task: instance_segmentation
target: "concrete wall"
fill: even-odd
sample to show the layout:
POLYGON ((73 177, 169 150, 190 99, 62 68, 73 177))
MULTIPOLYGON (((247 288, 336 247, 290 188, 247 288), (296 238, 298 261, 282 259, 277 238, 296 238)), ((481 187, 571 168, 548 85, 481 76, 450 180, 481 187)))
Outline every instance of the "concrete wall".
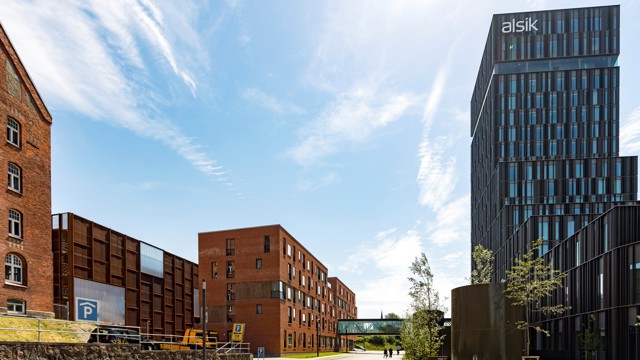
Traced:
MULTIPOLYGON (((69 359, 98 360, 106 359, 113 360, 186 360, 201 359, 201 351, 143 351, 136 345, 76 344, 25 343, 14 343, 0 342, 0 359, 7 360, 20 360, 24 359, 35 360, 65 360, 69 359)), ((221 354, 211 351, 207 353, 207 360, 253 360, 252 354, 221 354)))

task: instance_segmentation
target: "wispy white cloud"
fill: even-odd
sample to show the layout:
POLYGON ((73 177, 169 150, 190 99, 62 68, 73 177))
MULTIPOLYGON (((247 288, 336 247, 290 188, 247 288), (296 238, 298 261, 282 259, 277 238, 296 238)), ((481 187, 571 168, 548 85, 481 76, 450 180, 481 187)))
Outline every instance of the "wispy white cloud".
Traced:
POLYGON ((247 35, 248 34, 245 34, 238 36, 237 39, 240 44, 245 45, 249 44, 251 41, 251 36, 247 35))
POLYGON ((638 154, 640 151, 640 107, 637 107, 631 114, 622 127, 620 131, 620 149, 621 153, 628 154, 638 154))
MULTIPOLYGON (((145 85, 152 81, 145 72, 150 60, 142 55, 142 48, 154 50, 161 54, 176 76, 195 94, 196 84, 190 70, 183 67, 176 59, 174 46, 167 35, 172 30, 166 27, 162 10, 148 1, 135 2, 121 1, 57 2, 54 7, 47 1, 24 2, 7 0, 0 4, 2 21, 22 59, 49 105, 83 114, 91 118, 126 128, 141 136, 151 138, 163 142, 205 174, 217 178, 224 174, 222 167, 208 155, 204 148, 182 132, 180 128, 158 111, 158 95, 145 85), (125 70, 127 65, 132 65, 141 70, 134 74, 125 70), (33 19, 27 22, 20 19, 33 19)), ((194 53, 200 49, 193 47, 194 53)))
POLYGON ((304 114, 305 110, 299 106, 294 104, 288 104, 268 94, 257 88, 247 88, 242 91, 242 96, 246 99, 259 105, 280 115, 291 114, 304 114))
MULTIPOLYGON (((422 235, 429 232, 422 230, 411 230, 403 233, 394 228, 380 231, 372 240, 365 243, 338 268, 340 273, 356 277, 371 273, 382 274, 352 287, 358 295, 357 301, 360 314, 375 314, 393 312, 403 316, 411 301, 408 292, 410 285, 408 278, 413 275, 410 270, 411 263, 423 252, 428 257, 434 277, 434 287, 440 294, 442 305, 449 310, 450 289, 465 285, 469 270, 469 253, 465 245, 462 250, 453 250, 449 247, 429 246, 434 241, 425 239, 438 234, 422 235)), ((468 224, 468 218, 463 219, 468 212, 463 210, 464 202, 468 203, 468 195, 453 202, 450 209, 435 222, 444 222, 438 227, 458 227, 458 242, 468 237, 463 234, 468 224)), ((427 227, 434 225, 430 223, 427 227)))
POLYGON ((430 139, 424 138, 419 147, 418 154, 420 161, 420 165, 418 174, 419 196, 419 203, 430 208, 435 211, 440 210, 448 200, 456 185, 455 158, 445 155, 444 149, 439 146, 437 142, 433 143, 430 139))
POLYGON ((288 154, 297 162, 302 165, 310 165, 341 150, 346 146, 361 143, 369 139, 374 132, 401 118, 408 110, 419 103, 419 97, 411 93, 385 94, 378 93, 378 85, 362 84, 346 92, 339 94, 333 102, 329 104, 319 117, 308 126, 301 130, 301 142, 289 150, 288 154))
POLYGON ((127 192, 132 192, 149 191, 159 189, 165 186, 163 183, 156 181, 145 181, 138 183, 122 183, 116 186, 120 191, 127 192))
MULTIPOLYGON (((456 108, 450 111, 452 115, 453 120, 459 125, 467 126, 468 127, 469 126, 470 116, 470 111, 468 110, 464 111, 459 109, 460 108, 456 108)), ((463 136, 468 137, 468 133, 466 132, 459 133, 463 136)))
POLYGON ((440 247, 457 244, 468 243, 470 231, 470 195, 468 194, 455 200, 447 202, 439 208, 433 221, 428 222, 426 229, 426 233, 427 241, 431 244, 440 247))
POLYGON ((434 80, 425 105, 423 116, 423 138, 418 149, 418 157, 420 162, 417 179, 419 190, 419 203, 436 211, 448 200, 456 185, 455 157, 445 155, 445 150, 440 144, 446 144, 446 137, 440 137, 431 140, 431 131, 442 100, 447 78, 450 71, 450 59, 453 53, 455 45, 450 50, 448 56, 439 69, 434 80))
MULTIPOLYGON (((402 315, 407 308, 411 300, 408 294, 409 285, 408 278, 411 274, 409 269, 416 256, 421 253, 421 239, 417 232, 398 233, 396 229, 388 229, 378 233, 372 241, 362 245, 356 254, 350 256, 346 262, 339 267, 340 273, 351 273, 356 275, 364 273, 376 272, 383 275, 374 279, 369 279, 361 284, 356 290, 359 313, 378 313, 382 310, 385 314, 391 312, 402 315), (383 303, 385 308, 380 308, 383 303)), ((357 286, 351 286, 354 290, 357 286)))
POLYGON ((341 181, 340 175, 334 172, 331 172, 317 180, 305 180, 300 182, 297 187, 299 191, 307 192, 310 191, 315 191, 326 186, 337 183, 341 181))
POLYGON ((148 41, 157 49, 161 51, 165 58, 176 75, 178 75, 189 87, 193 95, 196 96, 196 84, 193 77, 189 71, 179 66, 174 55, 174 51, 172 46, 165 35, 161 25, 160 18, 155 18, 149 15, 159 13, 157 12, 145 12, 142 6, 134 6, 134 11, 139 21, 142 25, 142 28, 147 37, 148 41))

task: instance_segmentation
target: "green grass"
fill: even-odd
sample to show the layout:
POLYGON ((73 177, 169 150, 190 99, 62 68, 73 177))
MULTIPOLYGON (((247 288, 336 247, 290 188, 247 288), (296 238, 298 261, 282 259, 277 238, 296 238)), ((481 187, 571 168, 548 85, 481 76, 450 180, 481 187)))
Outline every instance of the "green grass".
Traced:
MULTIPOLYGON (((310 358, 316 358, 317 352, 312 352, 314 353, 296 354, 295 354, 283 356, 285 358, 305 359, 310 358)), ((343 354, 342 352, 320 352, 319 357, 329 356, 343 354)))
MULTIPOLYGON (((40 319, 40 342, 71 343, 84 342, 88 341, 89 333, 96 325, 86 323, 46 319, 40 319)), ((38 342, 38 320, 31 318, 23 318, 0 316, 0 341, 21 342, 38 342)))

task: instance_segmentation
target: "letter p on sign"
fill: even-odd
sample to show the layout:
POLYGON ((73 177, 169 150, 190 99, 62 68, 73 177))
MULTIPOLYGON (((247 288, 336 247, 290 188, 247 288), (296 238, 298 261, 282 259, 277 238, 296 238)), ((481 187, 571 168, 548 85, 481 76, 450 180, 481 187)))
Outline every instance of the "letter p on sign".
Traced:
POLYGON ((79 321, 86 321, 97 322, 98 320, 99 301, 89 299, 77 298, 76 305, 76 319, 79 321))

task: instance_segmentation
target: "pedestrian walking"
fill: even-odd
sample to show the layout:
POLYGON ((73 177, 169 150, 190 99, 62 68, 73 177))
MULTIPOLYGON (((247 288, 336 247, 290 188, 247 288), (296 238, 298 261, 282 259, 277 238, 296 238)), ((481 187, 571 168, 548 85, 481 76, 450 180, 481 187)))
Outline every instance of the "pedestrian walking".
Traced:
POLYGON ((389 348, 389 358, 391 358, 393 354, 393 348, 389 348))
POLYGON ((384 358, 387 358, 388 354, 386 347, 384 350, 384 358))
POLYGON ((397 355, 399 355, 400 351, 401 348, 399 344, 396 345, 397 355))

